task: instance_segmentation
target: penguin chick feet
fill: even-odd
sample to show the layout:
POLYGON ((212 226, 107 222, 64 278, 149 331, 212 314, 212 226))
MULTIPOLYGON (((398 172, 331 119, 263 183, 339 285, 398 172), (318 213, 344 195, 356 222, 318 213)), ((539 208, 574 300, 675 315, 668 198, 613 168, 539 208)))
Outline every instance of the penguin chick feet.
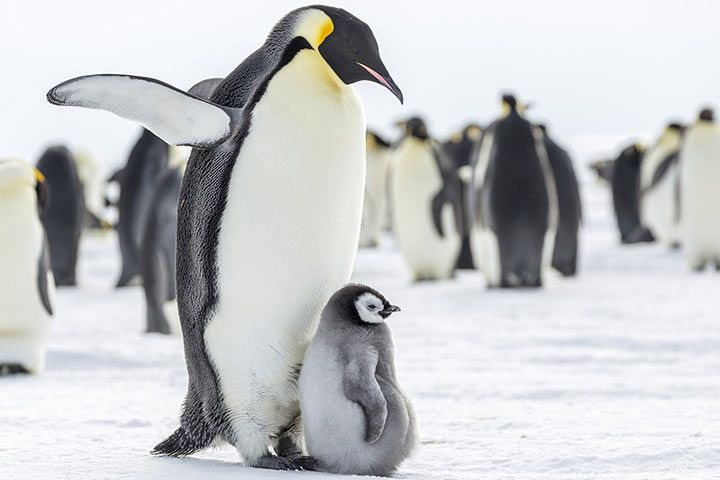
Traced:
POLYGON ((287 471, 294 470, 313 470, 317 469, 317 460, 313 457, 301 455, 286 457, 270 455, 261 457, 251 464, 251 467, 274 470, 283 470, 287 471))
POLYGON ((19 374, 29 374, 30 372, 23 366, 19 364, 0 364, 0 377, 5 376, 19 374))

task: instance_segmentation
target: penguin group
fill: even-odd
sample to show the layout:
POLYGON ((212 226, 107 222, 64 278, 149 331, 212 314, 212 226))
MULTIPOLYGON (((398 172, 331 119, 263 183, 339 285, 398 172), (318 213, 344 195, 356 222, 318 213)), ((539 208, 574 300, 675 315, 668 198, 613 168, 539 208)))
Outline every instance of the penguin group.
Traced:
POLYGON ((717 200, 720 196, 720 168, 717 163, 720 158, 720 127, 711 108, 702 108, 694 121, 686 125, 676 122, 667 123, 652 146, 647 147, 640 143, 625 146, 614 160, 595 162, 591 167, 600 178, 609 179, 612 191, 613 208, 621 243, 631 244, 656 242, 669 249, 682 249, 690 270, 700 271, 709 266, 720 271, 720 230, 715 219, 720 218, 717 200))

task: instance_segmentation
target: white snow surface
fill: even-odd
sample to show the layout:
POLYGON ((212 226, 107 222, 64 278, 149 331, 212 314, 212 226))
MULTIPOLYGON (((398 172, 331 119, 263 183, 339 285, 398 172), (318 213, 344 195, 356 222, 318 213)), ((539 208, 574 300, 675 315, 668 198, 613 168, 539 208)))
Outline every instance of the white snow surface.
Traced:
MULTIPOLYGON (((615 234, 608 188, 590 180, 583 167, 585 208, 581 270, 578 279, 552 278, 541 291, 488 291, 479 272, 461 273, 455 281, 414 284, 389 237, 378 251, 362 250, 358 256, 354 280, 376 287, 404 310, 390 318, 396 347, 396 361, 400 382, 414 403, 419 418, 422 443, 415 456, 403 464, 396 477, 408 479, 707 479, 720 477, 720 274, 690 274, 681 253, 653 245, 620 247, 615 234)), ((323 473, 265 471, 244 467, 233 449, 226 447, 182 459, 152 457, 149 449, 175 429, 187 382, 181 338, 144 334, 144 302, 140 288, 111 289, 120 265, 115 237, 83 237, 78 288, 59 290, 46 370, 41 376, 0 378, 0 480, 49 479, 246 479, 337 478, 323 473)))

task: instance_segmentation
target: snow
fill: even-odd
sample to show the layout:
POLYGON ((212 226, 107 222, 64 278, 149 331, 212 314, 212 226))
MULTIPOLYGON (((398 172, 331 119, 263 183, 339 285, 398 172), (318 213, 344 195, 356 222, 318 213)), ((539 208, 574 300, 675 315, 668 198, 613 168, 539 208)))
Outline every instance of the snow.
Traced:
MULTIPOLYGON (((461 273, 456 280, 414 285, 389 237, 378 251, 360 251, 353 279, 376 287, 404 310, 391 318, 400 382, 414 403, 421 425, 422 445, 396 476, 408 479, 582 479, 710 478, 720 476, 720 367, 719 276, 713 272, 691 274, 680 253, 653 246, 620 247, 615 237, 608 188, 590 180, 581 166, 584 179, 585 216, 580 277, 571 280, 554 277, 542 291, 487 291, 480 273, 461 273)), ((147 452, 175 428, 187 380, 180 338, 143 334, 144 303, 140 288, 112 290, 119 263, 115 237, 86 235, 82 243, 80 288, 59 290, 46 372, 39 376, 3 378, 0 382, 0 479, 243 479, 336 478, 329 475, 304 472, 269 472, 244 467, 232 449, 225 448, 182 459, 155 458, 147 452)))

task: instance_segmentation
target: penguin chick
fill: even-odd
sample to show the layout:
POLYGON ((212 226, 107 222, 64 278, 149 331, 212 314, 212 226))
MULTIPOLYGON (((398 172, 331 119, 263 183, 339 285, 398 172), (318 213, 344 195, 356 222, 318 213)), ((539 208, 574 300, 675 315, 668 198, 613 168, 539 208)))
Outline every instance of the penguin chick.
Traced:
POLYGON ((386 476, 392 474, 414 449, 418 436, 414 411, 408 399, 398 386, 394 363, 394 349, 390 331, 385 321, 391 314, 401 309, 389 303, 378 291, 363 285, 351 284, 337 291, 324 308, 316 335, 307 350, 299 381, 300 400, 306 444, 309 455, 317 459, 321 470, 333 473, 386 476))

